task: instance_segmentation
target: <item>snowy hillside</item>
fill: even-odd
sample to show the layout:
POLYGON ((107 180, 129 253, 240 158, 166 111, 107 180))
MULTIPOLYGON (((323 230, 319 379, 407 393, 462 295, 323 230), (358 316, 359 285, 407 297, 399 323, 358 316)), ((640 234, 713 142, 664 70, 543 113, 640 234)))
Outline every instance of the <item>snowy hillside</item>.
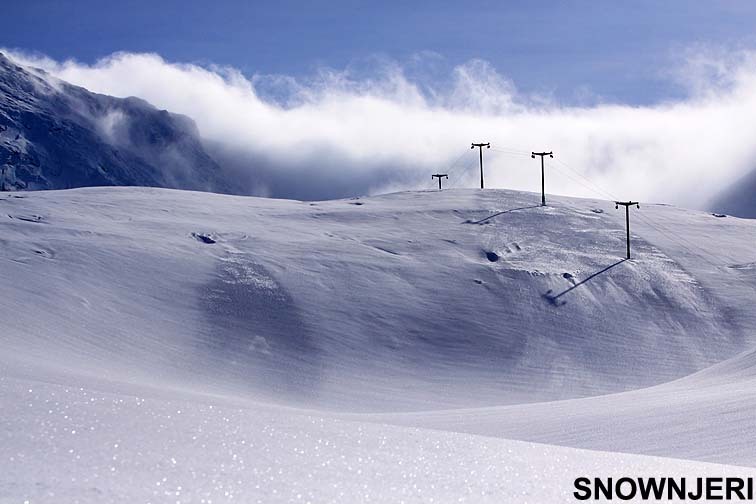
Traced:
POLYGON ((571 447, 756 466, 751 450, 756 434, 752 427, 756 294, 756 221, 646 204, 632 211, 633 259, 624 261, 624 213, 611 202, 558 198, 540 208, 538 195, 498 190, 459 190, 398 193, 374 197, 312 203, 143 188, 93 188, 62 191, 0 194, 0 314, 2 321, 0 367, 0 434, 9 448, 3 455, 0 496, 56 501, 51 492, 88 502, 119 501, 119 496, 229 500, 302 501, 469 501, 570 501, 574 475, 615 471, 705 474, 749 472, 676 460, 582 451, 571 447), (566 447, 527 444, 509 439, 561 444, 566 447), (40 467, 42 455, 53 461, 40 467))
POLYGON ((203 149, 196 126, 190 118, 158 110, 139 98, 120 99, 92 93, 54 78, 41 71, 18 66, 0 53, 0 189, 56 189, 86 186, 131 185, 166 187, 202 190, 229 191, 229 184, 222 180, 219 167, 203 149))

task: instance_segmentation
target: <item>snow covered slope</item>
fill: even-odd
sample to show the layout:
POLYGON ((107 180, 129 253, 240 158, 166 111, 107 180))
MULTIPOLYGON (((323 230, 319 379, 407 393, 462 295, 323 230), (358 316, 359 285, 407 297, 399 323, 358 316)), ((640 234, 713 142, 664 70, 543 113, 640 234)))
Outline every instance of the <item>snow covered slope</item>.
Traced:
POLYGON ((3 443, 0 458, 0 502, 60 503, 70 502, 99 504, 133 502, 172 503, 228 503, 329 502, 349 504, 402 502, 467 503, 544 503, 575 502, 573 480, 580 476, 736 477, 755 476, 755 470, 668 459, 588 451, 430 430, 344 421, 322 413, 249 405, 241 406, 189 396, 155 397, 138 391, 127 394, 0 377, 0 434, 3 443))
MULTIPOLYGON (((682 379, 646 389, 583 399, 524 405, 430 412, 406 415, 383 415, 370 417, 375 421, 412 425, 581 447, 634 453, 655 454, 756 466, 756 456, 752 448, 756 441, 753 417, 756 412, 756 353, 752 347, 740 355, 682 379)), ((633 225, 637 232, 670 254, 716 298, 729 321, 748 334, 756 334, 756 276, 755 221, 735 218, 714 218, 707 214, 669 207, 655 207, 649 218, 634 221, 633 225)), ((650 210, 647 205, 638 212, 650 210)))
MULTIPOLYGON (((363 199, 307 203, 156 190, 112 188, 8 195, 1 199, 4 276, 0 292, 7 321, 2 341, 8 359, 52 362, 57 366, 116 380, 152 382, 156 376, 177 386, 311 406, 372 411, 507 404, 593 395, 653 385, 692 373, 746 349, 750 337, 709 289, 670 256, 640 236, 633 245, 638 258, 624 262, 623 218, 605 203, 563 199, 546 208, 537 206, 533 194, 498 191, 411 192, 363 199)), ((722 220, 707 216, 711 231, 723 226, 722 220)), ((653 217, 654 207, 640 210, 653 217)), ((754 232, 747 221, 743 232, 754 232)))
POLYGON ((752 424, 756 281, 756 221, 643 203, 632 215, 634 258, 624 262, 624 214, 608 202, 554 197, 544 209, 535 194, 490 190, 399 193, 375 197, 311 203, 145 188, 87 188, 74 190, 0 194, 0 404, 1 472, 0 497, 93 502, 213 498, 272 501, 422 501, 570 501, 574 475, 684 473, 695 476, 752 471, 675 461, 528 444, 494 437, 756 466, 750 450, 756 437, 752 424))
POLYGON ((143 100, 136 98, 120 99, 92 93, 49 76, 42 71, 18 66, 0 53, 0 189, 53 189, 105 185, 139 185, 203 190, 228 191, 230 186, 220 177, 220 168, 203 149, 195 124, 187 117, 158 110, 143 100))
POLYGON ((753 351, 685 379, 651 388, 590 398, 522 405, 402 414, 388 414, 357 417, 362 420, 427 428, 609 451, 667 456, 756 467, 756 456, 753 447, 756 442, 756 427, 753 419, 756 412, 756 359, 753 351))

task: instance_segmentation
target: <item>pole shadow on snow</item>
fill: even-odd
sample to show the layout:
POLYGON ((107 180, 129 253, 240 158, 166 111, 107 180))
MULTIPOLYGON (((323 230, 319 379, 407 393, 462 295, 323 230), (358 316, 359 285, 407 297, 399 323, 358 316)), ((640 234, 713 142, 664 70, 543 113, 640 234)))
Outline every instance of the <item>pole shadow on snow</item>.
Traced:
POLYGON ((563 306, 567 301, 560 301, 560 298, 577 288, 585 284, 598 276, 627 261, 627 259, 622 259, 592 274, 581 281, 576 283, 565 290, 557 294, 553 294, 553 290, 549 289, 543 296, 549 303, 555 306, 563 306))
POLYGON ((532 205, 529 206, 514 208, 502 211, 495 213, 477 221, 469 219, 463 222, 465 224, 484 224, 489 221, 501 215, 517 211, 536 208, 540 208, 542 205, 532 205))

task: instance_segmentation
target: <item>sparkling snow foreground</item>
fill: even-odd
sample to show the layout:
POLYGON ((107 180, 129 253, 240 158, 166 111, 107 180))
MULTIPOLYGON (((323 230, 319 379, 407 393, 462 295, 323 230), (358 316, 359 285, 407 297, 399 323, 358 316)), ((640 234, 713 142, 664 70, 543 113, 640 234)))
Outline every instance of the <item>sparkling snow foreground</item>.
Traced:
POLYGON ((756 467, 756 358, 751 350, 756 343, 756 221, 711 215, 662 205, 643 205, 632 217, 634 259, 624 262, 624 216, 609 202, 556 198, 544 209, 534 194, 499 191, 414 192, 340 201, 305 203, 142 188, 99 188, 0 195, 0 316, 0 502, 573 502, 573 480, 579 476, 756 476, 756 470, 707 462, 756 467))
POLYGON ((0 476, 0 502, 263 502, 533 502, 572 502, 573 481, 577 476, 646 475, 673 476, 744 476, 754 472, 747 469, 643 456, 596 452, 432 430, 337 420, 327 415, 263 407, 237 407, 184 399, 160 399, 108 393, 43 383, 2 379, 3 472, 0 476))

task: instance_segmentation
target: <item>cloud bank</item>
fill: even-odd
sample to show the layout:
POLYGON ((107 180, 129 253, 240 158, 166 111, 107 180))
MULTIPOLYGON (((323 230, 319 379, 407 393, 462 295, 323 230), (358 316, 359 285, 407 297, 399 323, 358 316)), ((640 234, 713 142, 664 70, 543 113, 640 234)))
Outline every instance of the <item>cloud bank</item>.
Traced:
MULTIPOLYGON (((96 92, 122 97, 138 96, 161 108, 193 117, 205 141, 250 194, 316 199, 403 189, 433 188, 432 173, 449 172, 451 186, 477 186, 477 151, 470 150, 470 142, 491 142, 492 149, 484 152, 487 186, 536 191, 540 190, 540 165, 527 154, 532 150, 553 150, 556 158, 547 169, 547 192, 579 196, 628 198, 700 207, 756 165, 756 58, 751 52, 722 53, 694 49, 681 57, 680 69, 673 75, 687 90, 685 99, 648 106, 597 103, 589 106, 563 106, 548 97, 520 94, 512 83, 484 61, 474 60, 439 75, 424 71, 433 65, 404 65, 380 59, 370 63, 369 71, 323 70, 308 79, 258 75, 248 78, 233 68, 171 63, 154 54, 116 53, 91 65, 9 52, 12 58, 24 64, 39 67, 57 77, 96 92)), ((418 60, 433 60, 433 55, 419 55, 418 60)))

